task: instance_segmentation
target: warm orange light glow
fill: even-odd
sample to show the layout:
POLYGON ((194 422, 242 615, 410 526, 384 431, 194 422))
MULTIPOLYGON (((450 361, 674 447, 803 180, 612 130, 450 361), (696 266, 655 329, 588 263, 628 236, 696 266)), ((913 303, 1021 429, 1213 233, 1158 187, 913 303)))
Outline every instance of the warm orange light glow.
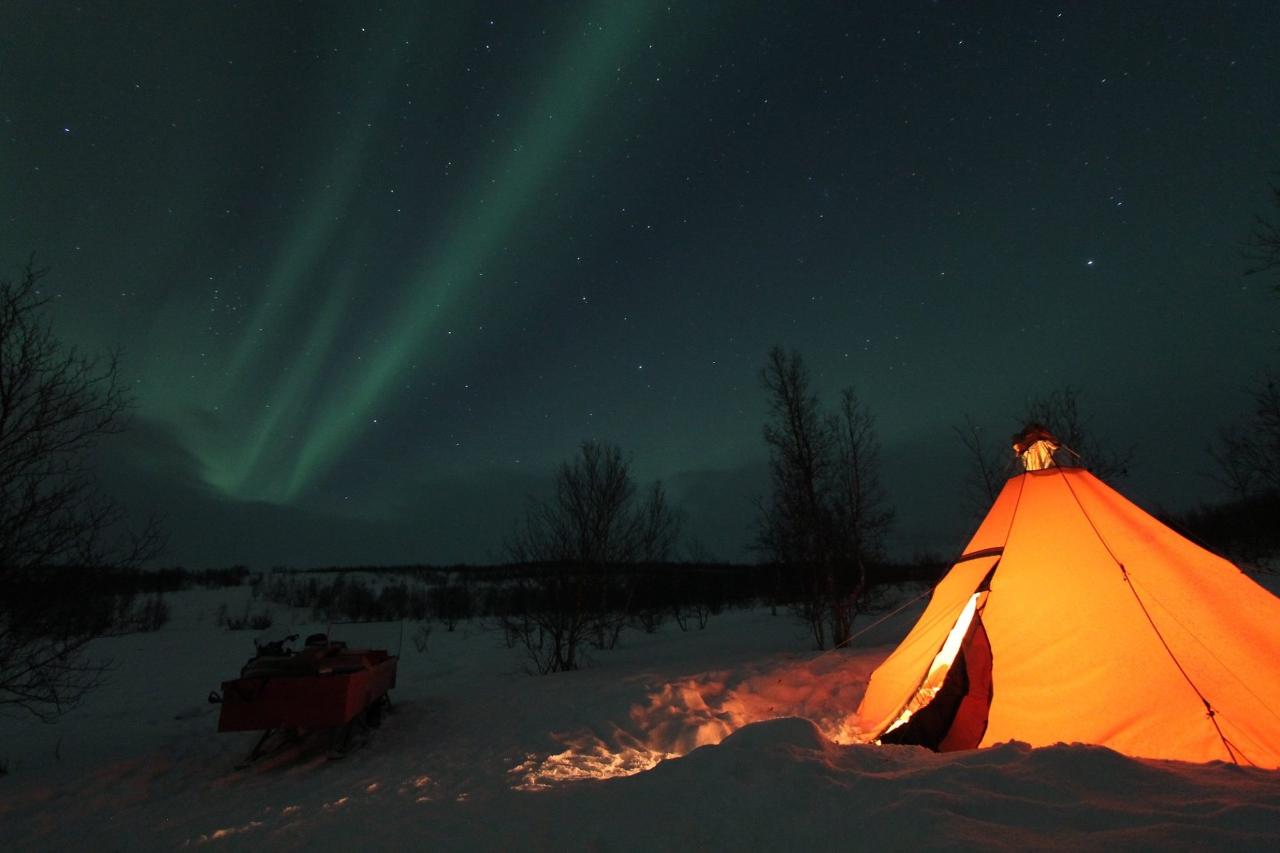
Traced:
POLYGON ((679 753, 663 753, 643 747, 624 747, 613 753, 602 741, 580 743, 577 747, 541 759, 531 754, 526 761, 509 771, 519 777, 514 787, 520 790, 541 790, 560 783, 590 779, 602 779, 633 775, 650 769, 666 758, 678 757, 679 753))
POLYGON ((401 796, 412 796, 415 802, 420 803, 430 802, 437 798, 433 795, 437 787, 435 782, 428 775, 419 775, 406 780, 399 785, 398 792, 401 796))
POLYGON ((249 832, 263 826, 263 821, 250 821, 242 825, 217 829, 210 833, 201 835, 190 842, 195 845, 202 845, 210 842, 222 840, 237 835, 249 832))
POLYGON ((794 715, 811 719, 828 738, 841 743, 857 742, 863 735, 851 710, 866 681, 866 665, 837 652, 819 657, 772 663, 753 673, 711 672, 654 687, 644 702, 632 706, 625 722, 603 737, 591 732, 576 732, 557 737, 567 749, 548 756, 531 755, 510 770, 515 789, 536 790, 575 780, 609 778, 642 772, 667 759, 681 756, 701 746, 716 744, 745 724, 794 715))
POLYGON ((1022 462, 1026 471, 1041 470, 1055 466, 1053 454, 1058 445, 1046 440, 1038 440, 1019 453, 1022 462))
POLYGON ((1031 423, 1026 426, 1023 431, 1013 438, 1013 450, 1019 457, 1026 471, 1041 470, 1055 466, 1054 453, 1061 446, 1056 438, 1041 424, 1031 423))
POLYGON ((859 724, 875 738, 897 723, 974 595, 990 579, 980 616, 989 650, 989 704, 979 746, 1017 740, 1036 746, 1075 742, 1098 744, 1132 756, 1201 762, 1232 761, 1271 769, 1280 765, 1280 601, 1228 562, 1181 537, 1083 469, 1057 467, 1025 473, 1009 480, 960 560, 939 583, 926 610, 904 640, 873 674, 859 709, 859 724))

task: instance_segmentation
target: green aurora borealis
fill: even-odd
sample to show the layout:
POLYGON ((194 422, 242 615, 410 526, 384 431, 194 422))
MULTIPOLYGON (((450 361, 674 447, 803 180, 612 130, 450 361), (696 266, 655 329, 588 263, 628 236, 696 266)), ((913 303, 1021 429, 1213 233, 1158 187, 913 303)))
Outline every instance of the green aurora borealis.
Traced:
POLYGON ((1165 4, 1148 14, 1129 8, 893 3, 851 11, 842 4, 384 4, 81 4, 19 0, 0 9, 0 178, 6 187, 0 259, 8 275, 34 250, 49 267, 58 332, 85 348, 121 346, 139 406, 133 431, 103 447, 103 483, 137 509, 168 511, 174 561, 271 563, 491 560, 522 501, 584 437, 614 439, 631 453, 642 478, 662 476, 689 514, 691 532, 720 557, 743 558, 762 475, 760 364, 774 342, 803 351, 824 394, 854 383, 878 416, 903 551, 954 548, 967 520, 956 504, 963 463, 950 427, 968 414, 999 435, 1012 430, 1023 401, 1043 389, 1079 385, 1102 432, 1145 444, 1127 489, 1143 503, 1179 505, 1214 495, 1203 445, 1246 405, 1239 391, 1272 356, 1278 306, 1260 278, 1243 278, 1239 247, 1280 163, 1280 70, 1272 55, 1280 25, 1270 4, 1165 4))
MULTIPOLYGON (((248 447, 221 448, 204 459, 207 479, 232 497, 287 503, 297 499, 373 422, 368 413, 383 411, 419 362, 439 362, 441 323, 451 312, 474 313, 490 294, 482 277, 487 258, 502 250, 553 176, 555 161, 580 133, 613 65, 640 33, 639 6, 604 4, 605 20, 592 31, 569 39, 546 81, 537 84, 512 137, 515 142, 478 167, 482 191, 461 198, 441 238, 432 239, 423 253, 408 262, 365 353, 353 360, 334 350, 345 309, 352 297, 354 271, 345 270, 323 284, 323 304, 313 307, 295 351, 276 354, 291 366, 272 385, 266 404, 248 432, 252 439, 248 447), (318 422, 310 413, 326 413, 318 422)), ((336 177, 330 200, 311 213, 287 244, 265 292, 269 298, 246 325, 251 332, 235 345, 220 395, 220 409, 232 404, 263 358, 262 338, 251 331, 279 326, 283 317, 298 318, 311 302, 301 284, 318 275, 317 266, 324 248, 332 244, 368 150, 366 126, 383 120, 382 110, 362 126, 357 120, 354 136, 340 145, 352 159, 326 166, 319 174, 336 177)), ((377 103, 391 83, 378 78, 367 100, 377 103)))

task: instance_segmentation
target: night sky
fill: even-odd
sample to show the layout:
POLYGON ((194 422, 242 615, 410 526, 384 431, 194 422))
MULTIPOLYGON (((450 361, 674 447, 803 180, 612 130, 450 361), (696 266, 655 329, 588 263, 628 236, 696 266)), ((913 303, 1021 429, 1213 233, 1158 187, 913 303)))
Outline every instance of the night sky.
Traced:
POLYGON ((852 383, 878 418, 887 484, 899 513, 894 552, 957 551, 972 520, 961 498, 965 456, 951 429, 967 414, 999 437, 1013 433, 1027 398, 1074 384, 1101 438, 1141 446, 1123 490, 1147 507, 1181 507, 1221 496, 1204 449, 1220 425, 1246 412, 1244 389, 1273 356, 1280 305, 1262 276, 1244 277, 1241 247, 1280 167, 1280 12, 1275 3, 548 3, 80 2, 5 0, 0 12, 0 265, 11 278, 33 250, 46 266, 57 333, 87 349, 120 346, 138 405, 131 431, 100 447, 101 482, 135 512, 168 515, 170 565, 495 561, 522 503, 586 437, 615 441, 631 454, 639 478, 663 478, 707 553, 749 560, 755 497, 766 491, 759 371, 772 344, 802 351, 825 398, 852 383))

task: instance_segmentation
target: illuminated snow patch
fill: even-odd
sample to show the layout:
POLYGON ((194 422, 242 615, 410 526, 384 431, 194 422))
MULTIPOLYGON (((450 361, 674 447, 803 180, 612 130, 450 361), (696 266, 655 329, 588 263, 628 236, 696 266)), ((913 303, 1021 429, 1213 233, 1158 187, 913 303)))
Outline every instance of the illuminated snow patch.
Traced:
POLYGON ((744 725, 784 717, 801 717, 811 720, 826 738, 840 744, 859 742, 862 732, 856 727, 853 709, 866 684, 865 666, 853 664, 838 652, 814 658, 773 664, 755 673, 710 672, 656 686, 644 701, 631 707, 626 724, 613 725, 607 735, 585 731, 556 736, 566 749, 546 756, 530 755, 509 770, 515 790, 535 791, 570 782, 631 776, 651 769, 662 761, 683 756, 697 747, 717 744, 744 725))
POLYGON ((200 836, 187 843, 197 846, 224 839, 252 831, 262 826, 262 821, 253 820, 241 825, 221 828, 200 836))

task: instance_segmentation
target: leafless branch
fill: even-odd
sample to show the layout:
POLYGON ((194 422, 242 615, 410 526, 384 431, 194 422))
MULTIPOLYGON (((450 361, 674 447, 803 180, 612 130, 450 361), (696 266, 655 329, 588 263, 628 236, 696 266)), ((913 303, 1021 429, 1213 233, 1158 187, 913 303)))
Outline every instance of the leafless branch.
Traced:
POLYGON ((156 554, 162 545, 158 522, 153 518, 135 535, 125 530, 122 507, 101 492, 88 464, 88 453, 101 438, 124 429, 131 402, 119 377, 119 355, 90 356, 62 343, 53 334, 43 313, 48 301, 38 286, 47 272, 28 261, 18 281, 0 280, 0 588, 7 591, 0 594, 0 708, 16 708, 48 720, 64 712, 100 681, 106 664, 85 658, 86 645, 105 627, 69 617, 57 603, 10 593, 17 583, 67 567, 134 567, 156 554))

